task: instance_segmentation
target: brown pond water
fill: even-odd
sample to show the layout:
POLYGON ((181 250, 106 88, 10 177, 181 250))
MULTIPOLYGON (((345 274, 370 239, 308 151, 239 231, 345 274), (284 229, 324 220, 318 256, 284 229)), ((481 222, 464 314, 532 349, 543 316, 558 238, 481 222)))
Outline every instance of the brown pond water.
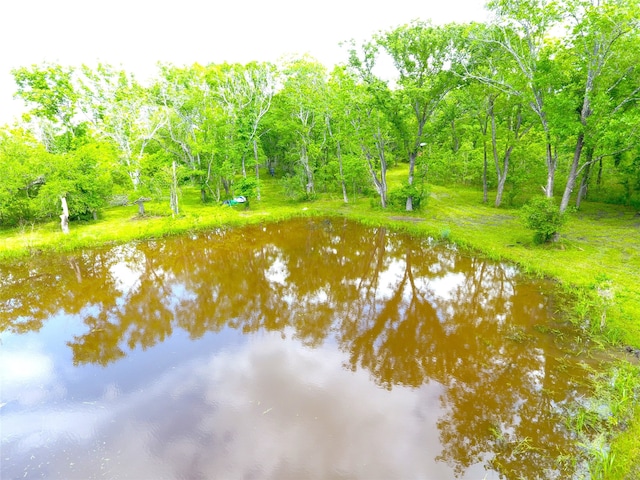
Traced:
POLYGON ((555 317, 550 284, 525 278, 514 267, 467 256, 427 241, 342 220, 304 220, 139 243, 58 256, 37 258, 0 266, 1 478, 231 479, 426 479, 569 478, 576 447, 562 417, 583 393, 579 382, 586 374, 569 349, 570 337, 541 333, 548 327, 562 329, 555 317))

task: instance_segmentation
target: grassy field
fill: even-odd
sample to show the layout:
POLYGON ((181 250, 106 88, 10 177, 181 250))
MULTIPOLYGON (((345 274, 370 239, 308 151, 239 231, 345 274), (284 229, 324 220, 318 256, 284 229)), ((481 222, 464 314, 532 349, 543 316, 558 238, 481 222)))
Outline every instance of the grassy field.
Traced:
MULTIPOLYGON (((530 274, 555 278, 572 301, 568 317, 581 326, 595 343, 624 352, 625 347, 640 348, 640 214, 632 208, 585 202, 579 212, 571 213, 558 241, 548 245, 534 245, 532 232, 524 228, 517 209, 497 208, 482 203, 482 192, 475 189, 432 186, 429 199, 420 211, 411 213, 379 209, 369 197, 353 198, 345 205, 341 197, 321 194, 314 202, 299 202, 284 198, 277 180, 268 177, 262 184, 262 201, 252 200, 249 208, 201 204, 196 190, 183 189, 181 200, 181 215, 171 218, 167 202, 148 203, 146 217, 137 217, 137 206, 113 207, 104 211, 98 221, 86 223, 71 223, 71 233, 63 236, 57 222, 0 231, 0 261, 50 251, 67 251, 83 247, 177 234, 196 230, 282 220, 298 216, 347 216, 367 224, 383 224, 415 234, 426 235, 456 243, 459 247, 494 259, 514 262, 530 274)), ((629 409, 634 411, 634 418, 613 426, 609 434, 616 439, 603 462, 611 462, 606 478, 640 478, 640 409, 635 397, 640 381, 638 377, 633 385, 629 409)), ((390 173, 390 184, 399 183, 405 170, 396 170, 390 173)))

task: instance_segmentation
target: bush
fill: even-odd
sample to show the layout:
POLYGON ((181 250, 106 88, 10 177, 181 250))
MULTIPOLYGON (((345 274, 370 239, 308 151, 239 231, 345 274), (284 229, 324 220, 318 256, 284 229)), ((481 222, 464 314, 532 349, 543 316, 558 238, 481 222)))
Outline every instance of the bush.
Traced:
POLYGON ((255 198, 258 185, 258 180, 254 177, 250 176, 241 179, 241 180, 235 183, 233 189, 236 196, 243 196, 247 198, 255 198))
POLYGON ((414 210, 418 210, 421 206, 422 202, 428 195, 425 191, 424 187, 419 189, 415 183, 411 185, 406 184, 399 188, 394 189, 389 192, 387 197, 389 206, 393 209, 398 210, 404 210, 406 207, 406 203, 409 196, 412 196, 412 206, 414 210))
POLYGON ((543 197, 535 197, 522 207, 522 216, 525 226, 534 231, 534 242, 538 244, 545 243, 556 238, 559 231, 565 220, 565 216, 560 212, 559 208, 551 198, 543 197))

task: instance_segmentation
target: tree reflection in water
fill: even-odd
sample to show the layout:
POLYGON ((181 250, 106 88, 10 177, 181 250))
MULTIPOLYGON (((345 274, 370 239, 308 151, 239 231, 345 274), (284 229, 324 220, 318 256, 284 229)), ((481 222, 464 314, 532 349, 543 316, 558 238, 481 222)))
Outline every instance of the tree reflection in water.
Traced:
POLYGON ((449 464, 460 477, 474 464, 484 464, 510 479, 516 472, 535 472, 524 476, 550 478, 566 474, 556 459, 577 454, 561 420, 562 406, 573 401, 581 389, 572 379, 584 375, 577 361, 568 363, 554 340, 536 332, 533 326, 552 323, 550 299, 540 291, 543 285, 523 278, 513 267, 461 255, 452 249, 377 228, 365 228, 346 220, 304 220, 233 230, 219 230, 192 236, 128 244, 102 250, 18 262, 0 267, 0 325, 4 331, 19 333, 39 330, 47 320, 59 313, 83 319, 85 331, 68 342, 75 364, 109 365, 136 349, 147 349, 170 337, 178 328, 194 339, 230 328, 246 333, 262 331, 289 332, 311 348, 331 340, 345 353, 350 370, 367 369, 376 383, 387 390, 399 386, 418 388, 433 381, 442 386, 441 405, 443 413, 438 423, 442 451, 437 458, 449 464))

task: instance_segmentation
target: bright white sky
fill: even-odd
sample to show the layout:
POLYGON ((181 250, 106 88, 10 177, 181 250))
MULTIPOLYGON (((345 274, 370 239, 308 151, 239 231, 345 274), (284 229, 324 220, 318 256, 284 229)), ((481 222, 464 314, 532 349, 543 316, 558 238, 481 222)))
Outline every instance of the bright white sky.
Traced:
POLYGON ((431 19, 434 23, 482 21, 487 17, 482 0, 317 0, 313 2, 288 0, 27 0, 0 0, 0 124, 11 122, 21 109, 22 101, 12 100, 15 86, 10 69, 45 62, 53 62, 68 66, 95 65, 98 61, 122 67, 142 80, 154 74, 156 62, 168 62, 178 65, 217 63, 225 62, 276 61, 285 55, 308 53, 328 67, 346 61, 346 51, 339 46, 339 42, 353 38, 360 42, 380 30, 387 30, 415 19, 431 19))

